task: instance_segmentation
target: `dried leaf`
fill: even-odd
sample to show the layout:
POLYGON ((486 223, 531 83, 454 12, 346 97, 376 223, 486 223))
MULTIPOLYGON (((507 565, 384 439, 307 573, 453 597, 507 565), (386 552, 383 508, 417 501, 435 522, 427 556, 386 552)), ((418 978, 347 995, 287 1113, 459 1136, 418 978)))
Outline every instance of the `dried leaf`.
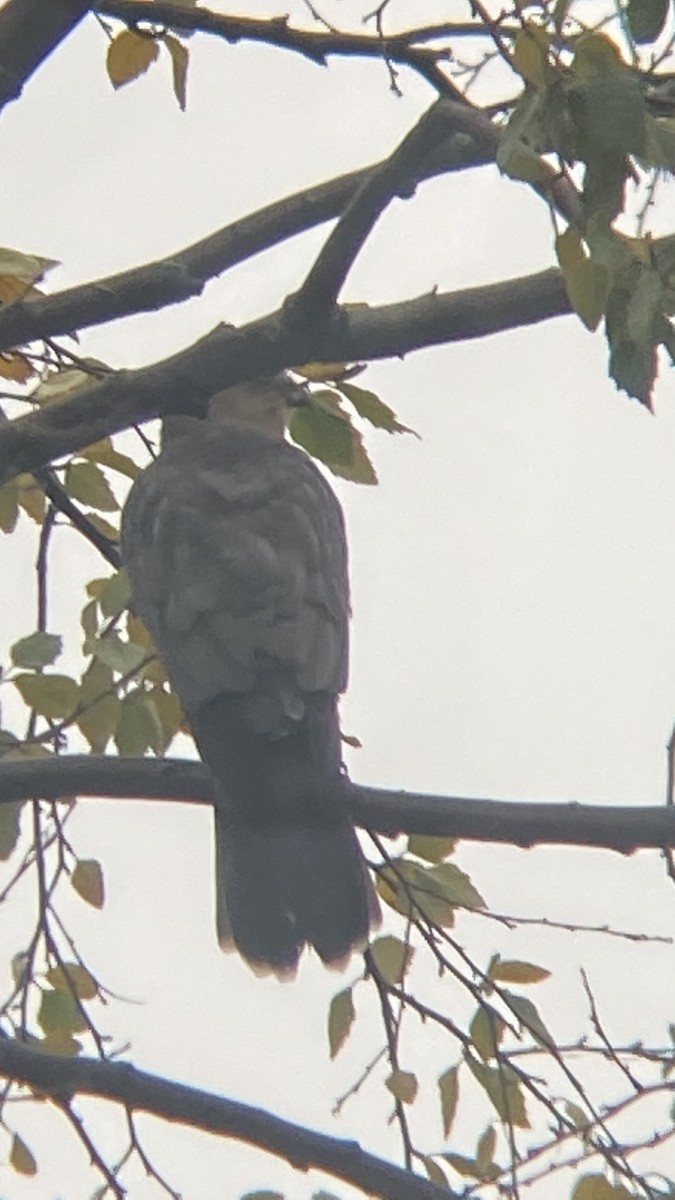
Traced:
POLYGON ((117 89, 142 75, 158 57, 159 49, 157 42, 153 37, 128 29, 120 33, 109 45, 107 55, 107 71, 113 87, 117 89))
POLYGON ((418 1082, 414 1073, 397 1069, 393 1071, 385 1082, 387 1089, 401 1102, 408 1105, 413 1104, 416 1098, 418 1090, 418 1082))
POLYGON ((34 1176, 38 1171, 37 1163, 32 1153, 26 1144, 17 1133, 13 1137, 9 1158, 9 1162, 17 1173, 27 1176, 34 1176))

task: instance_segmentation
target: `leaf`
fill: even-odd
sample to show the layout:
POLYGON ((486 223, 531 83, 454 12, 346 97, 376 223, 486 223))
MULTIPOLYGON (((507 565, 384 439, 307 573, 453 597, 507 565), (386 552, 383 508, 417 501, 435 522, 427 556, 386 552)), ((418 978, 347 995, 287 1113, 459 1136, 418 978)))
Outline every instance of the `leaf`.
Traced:
POLYGON ((101 637, 96 639, 92 648, 92 653, 114 671, 124 675, 134 672, 146 656, 145 649, 123 640, 116 631, 112 630, 101 637))
POLYGON ((432 923, 446 927, 454 925, 456 907, 484 908, 484 902, 465 873, 453 864, 444 863, 431 867, 425 867, 409 860, 399 859, 379 873, 376 887, 382 899, 396 911, 409 918, 419 913, 432 923))
POLYGON ((489 973, 491 979, 496 981, 526 984, 533 984, 551 977, 551 972, 532 963, 515 960, 502 960, 498 958, 491 966, 489 973))
POLYGON ((456 1112, 459 1095, 459 1075, 457 1066, 453 1066, 443 1073, 438 1080, 438 1084, 440 1095, 444 1139, 449 1136, 456 1112))
POLYGON ((25 383, 29 379, 36 374, 35 368, 32 364, 24 355, 17 353, 9 354, 4 352, 0 354, 0 377, 21 383, 25 383))
POLYGON ((46 498, 42 489, 31 474, 22 473, 17 478, 18 491, 17 498, 20 506, 35 523, 42 525, 46 511, 46 498))
POLYGON ((609 283, 609 278, 606 268, 588 257, 584 250, 580 236, 574 228, 570 227, 555 239, 556 252, 563 275, 570 303, 589 330, 594 331, 604 313, 609 283))
POLYGON ((585 1129, 589 1128, 592 1122, 588 1115, 580 1106, 568 1101, 565 1105, 565 1113, 577 1129, 585 1129))
POLYGON ((613 1185, 602 1174, 589 1174, 578 1180, 573 1189, 570 1200, 634 1200, 634 1194, 619 1184, 613 1185))
POLYGON ((505 1022, 494 1009, 486 1005, 480 1005, 476 1012, 470 1026, 470 1034, 473 1045, 483 1061, 487 1061, 495 1058, 497 1050, 502 1040, 505 1028, 505 1022))
POLYGON ((68 367, 53 371, 30 394, 30 399, 42 406, 46 406, 58 401, 66 396, 96 383, 101 374, 109 372, 109 368, 98 360, 92 359, 83 359, 83 363, 91 366, 91 372, 79 367, 68 367))
POLYGON ((96 464, 86 461, 70 462, 65 470, 64 486, 71 497, 95 509, 106 512, 117 511, 120 506, 103 472, 96 464))
POLYGON ((22 802, 16 801, 0 805, 0 860, 5 861, 10 857, 16 846, 20 835, 20 817, 22 802))
POLYGON ((141 474, 141 467, 129 456, 117 450, 113 445, 111 439, 106 437, 79 452, 81 457, 108 467, 134 480, 141 474))
POLYGON ((134 80, 147 71, 151 64, 157 59, 159 52, 157 41, 152 37, 127 29, 120 33, 109 45, 107 55, 107 71, 113 87, 117 89, 134 80))
POLYGON ((521 77, 539 91, 545 90, 551 70, 548 60, 550 42, 545 30, 540 26, 530 21, 526 21, 516 37, 511 62, 513 67, 521 77))
POLYGON ((78 860, 70 879, 71 884, 85 902, 98 909, 103 908, 105 900, 104 880, 101 865, 97 860, 78 860))
POLYGON ((438 864, 454 853, 458 839, 454 838, 416 834, 408 837, 408 851, 413 854, 431 863, 438 864))
POLYGON ((163 35, 163 40, 171 56, 172 66, 173 90, 181 111, 186 111, 186 85, 189 54, 187 47, 175 37, 168 33, 163 35))
POLYGON ((328 1017, 328 1034, 330 1058, 334 1059, 344 1044, 351 1030, 356 1015, 353 1004, 352 989, 348 988, 335 995, 331 1000, 328 1017))
POLYGON ((9 1162, 16 1172, 22 1175, 29 1176, 34 1176, 38 1171, 37 1163, 32 1153, 26 1144, 18 1134, 14 1134, 9 1157, 9 1162))
POLYGON ((50 989, 42 992, 37 1018, 39 1025, 47 1035, 57 1032, 65 1032, 69 1034, 86 1030, 87 1021, 72 993, 50 989))
POLYGON ((82 1051, 82 1044, 65 1029, 58 1029, 46 1035, 40 1044, 41 1048, 51 1053, 60 1055, 63 1057, 75 1057, 82 1051))
POLYGON ((530 1128, 521 1084, 514 1070, 506 1064, 494 1068, 467 1056, 467 1063, 473 1075, 485 1091, 499 1116, 506 1122, 521 1128, 530 1128))
POLYGON ((502 991, 502 996, 518 1019, 522 1026, 544 1047, 555 1048, 555 1041, 547 1029, 534 1004, 528 998, 514 994, 506 989, 502 991))
MULTIPOLYGON (((291 437, 311 455, 332 468, 336 466, 350 466, 353 456, 352 443, 349 421, 345 414, 336 410, 332 411, 316 399, 309 407, 294 409, 290 419, 289 430, 291 437)), ((330 393, 322 393, 316 394, 324 397, 330 393)))
POLYGON ((444 1153, 441 1157, 451 1165, 454 1170, 462 1177, 466 1178, 479 1179, 480 1175, 478 1165, 475 1160, 455 1153, 444 1153))
POLYGON ((77 726, 88 741, 91 751, 95 753, 102 753, 116 730, 121 710, 121 703, 118 696, 108 690, 113 686, 113 670, 97 656, 92 661, 81 679, 79 703, 82 710, 77 719, 77 726))
POLYGON ((19 511, 18 502, 18 481, 15 478, 0 488, 0 529, 7 534, 13 532, 18 520, 19 511))
POLYGON ((59 261, 37 255, 28 254, 10 248, 0 247, 0 274, 13 276, 25 283, 31 284, 41 280, 48 271, 59 265, 59 261))
POLYGON ((412 429, 400 423, 392 409, 388 406, 373 392, 346 382, 339 383, 339 389, 353 405, 360 417, 368 421, 375 427, 391 433, 415 433, 412 429))
POLYGON ((62 651, 62 640, 60 636, 42 631, 38 631, 17 641, 10 648, 10 654, 14 666, 30 669, 38 669, 52 664, 62 651))
POLYGON ((114 740, 120 754, 128 756, 143 756, 148 749, 158 753, 162 747, 164 735, 157 711, 146 693, 141 689, 136 689, 127 694, 121 701, 121 713, 114 735, 114 740))
POLYGON ((476 1158, 476 1163, 483 1178, 489 1170, 494 1165, 493 1159, 497 1138, 496 1131, 493 1126, 489 1126, 480 1137, 477 1145, 476 1158))
POLYGON ((86 516, 89 524, 101 533, 111 542, 115 544, 120 542, 120 533, 119 528, 104 518, 98 513, 92 512, 87 512, 86 516))
POLYGON ((630 0, 625 11, 628 25, 633 40, 638 44, 643 44, 655 41, 661 34, 667 19, 670 6, 670 0, 630 0))
POLYGON ((71 714, 77 705, 79 691, 77 682, 70 677, 59 674, 21 674, 11 679, 26 704, 38 714, 49 719, 63 718, 71 714))
POLYGON ((379 938, 372 942, 369 949, 377 970, 387 984, 396 985, 401 983, 412 960, 414 953, 414 949, 395 936, 387 935, 379 938))
POLYGON ((154 706, 160 721, 163 733, 163 741, 159 752, 164 753, 173 739, 185 723, 185 719, 180 701, 175 691, 166 691, 160 686, 152 689, 148 695, 150 701, 154 706))
POLYGON ((444 1173, 438 1164, 429 1156, 423 1154, 419 1154, 419 1159, 423 1164, 429 1179, 434 1183, 442 1187, 448 1188, 448 1181, 444 1173))
POLYGON ((46 978, 54 990, 71 994, 73 990, 81 1000, 90 1000, 95 998, 99 992, 95 981, 87 969, 78 963, 64 963, 47 969, 46 978))
POLYGON ((416 1098, 418 1090, 418 1082, 414 1073, 396 1069, 390 1075, 385 1082, 386 1087, 394 1095, 396 1099, 405 1104, 412 1105, 416 1098))
POLYGON ((96 596, 103 615, 110 617, 116 616, 126 608, 131 598, 131 585, 126 568, 122 568, 112 575, 100 581, 91 581, 100 583, 96 596))

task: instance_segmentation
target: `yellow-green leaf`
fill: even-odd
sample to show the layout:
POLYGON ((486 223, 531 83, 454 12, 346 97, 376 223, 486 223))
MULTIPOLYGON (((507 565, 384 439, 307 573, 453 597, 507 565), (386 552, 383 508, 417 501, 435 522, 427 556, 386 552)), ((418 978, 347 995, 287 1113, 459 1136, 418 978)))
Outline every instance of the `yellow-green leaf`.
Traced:
POLYGON ((147 694, 138 689, 127 694, 121 701, 121 711, 114 738, 119 754, 131 756, 141 756, 149 749, 159 753, 163 745, 164 734, 157 710, 147 694))
POLYGON ((141 474, 141 467, 129 456, 117 450, 114 446, 110 438, 104 438, 79 452, 81 457, 108 467, 134 480, 141 474))
POLYGON ((72 962, 61 964, 47 969, 46 978, 54 990, 61 992, 74 993, 82 1000, 90 1000, 96 997, 98 990, 96 983, 89 971, 80 964, 72 962))
POLYGON ((348 988, 335 995, 331 1000, 328 1017, 328 1034, 330 1058, 334 1059, 344 1044, 351 1030, 356 1015, 353 1004, 352 989, 348 988))
POLYGON ((545 91, 549 74, 548 54, 549 48, 549 38, 544 29, 532 22, 526 21, 516 37, 512 58, 512 64, 514 68, 521 77, 539 91, 545 91))
POLYGON ((393 410, 388 406, 372 391, 359 387, 348 382, 340 382, 339 389, 353 405, 360 417, 368 421, 375 427, 391 433, 414 433, 413 430, 399 422, 393 410))
POLYGON ((505 1022, 490 1006, 482 1005, 476 1011, 470 1026, 470 1035, 473 1045, 484 1062, 494 1058, 497 1050, 502 1040, 505 1028, 505 1022))
POLYGON ((79 860, 76 865, 70 878, 72 886, 83 899, 92 906, 99 909, 103 907, 105 899, 103 872, 99 861, 93 860, 79 860))
POLYGON ((544 980, 550 977, 550 971, 529 962, 514 960, 505 960, 497 959, 491 966, 489 974, 491 979, 501 982, 507 982, 523 984, 533 984, 544 980))
POLYGON ((38 1171, 37 1163, 32 1153, 26 1144, 18 1134, 14 1134, 9 1157, 9 1161, 11 1165, 17 1173, 27 1176, 34 1176, 38 1171))
POLYGON ((517 1075, 506 1063, 493 1068, 467 1055, 467 1063, 473 1075, 485 1091, 498 1114, 504 1121, 521 1128, 529 1128, 530 1124, 527 1115, 522 1087, 517 1075))
POLYGON ((65 471, 64 486, 71 497, 99 511, 110 512, 119 510, 119 504, 102 470, 94 463, 86 461, 70 462, 65 471))
POLYGON ((38 281, 50 270, 59 265, 59 261, 37 255, 29 254, 10 248, 0 247, 0 274, 14 276, 24 283, 31 284, 38 281))
POLYGON ((414 952, 413 948, 395 936, 385 935, 371 943, 370 952, 379 973, 387 984, 396 985, 401 983, 410 965, 414 952))
POLYGON ((556 238, 556 253, 563 274, 568 297, 572 306, 588 329, 594 331, 605 311, 609 284, 609 276, 606 268, 586 255, 579 234, 571 227, 556 238))
POLYGON ((434 1183, 442 1187, 448 1188, 448 1181, 444 1173, 438 1164, 429 1156, 421 1154, 418 1157, 423 1164, 429 1179, 434 1183))
POLYGON ((476 1161, 466 1156, 448 1152, 440 1156, 451 1165, 454 1170, 463 1178, 480 1179, 480 1173, 476 1161))
POLYGON ((547 1029, 534 1004, 527 998, 503 989, 502 996, 517 1017, 522 1026, 542 1045, 550 1048, 555 1046, 555 1041, 547 1029))
POLYGON ((31 474, 23 473, 17 477, 17 499, 20 506, 36 524, 42 525, 46 511, 46 498, 42 489, 31 474))
POLYGON ((575 1185, 571 1195, 571 1200, 634 1200, 634 1193, 619 1184, 612 1185, 602 1174, 589 1174, 580 1179, 575 1185))
POLYGON ((75 1057, 82 1051, 82 1045, 67 1029, 56 1029, 44 1037, 39 1045, 49 1053, 61 1055, 63 1057, 75 1057))
POLYGON ((112 84, 116 89, 134 80, 144 73, 157 58, 159 53, 157 41, 153 38, 128 29, 118 35, 109 45, 107 55, 107 71, 112 84))
POLYGON ((113 670, 99 658, 94 658, 82 678, 80 692, 80 705, 82 709, 76 724, 89 743, 92 753, 103 753, 117 726, 121 709, 119 697, 110 690, 113 684, 113 670))
POLYGON ((62 651, 62 640, 60 636, 41 631, 37 631, 32 634, 20 639, 11 646, 10 653, 14 666, 34 670, 52 664, 62 651))
POLYGON ((0 529, 7 534, 12 532, 16 525, 19 513, 18 498, 18 483, 16 477, 0 488, 0 529))
POLYGON ((86 1019, 72 993, 50 989, 42 992, 37 1021, 47 1036, 61 1030, 69 1034, 84 1031, 87 1027, 86 1019))
POLYGON ((96 596, 104 616, 114 616, 124 610, 128 604, 131 596, 131 587, 129 577, 126 568, 122 568, 102 581, 92 581, 92 584, 100 582, 96 596))
POLYGON ((493 1159, 497 1138, 496 1131, 493 1126, 489 1126, 480 1137, 477 1145, 476 1160, 480 1172, 483 1177, 492 1165, 493 1167, 493 1159))
POLYGON ((163 40, 171 56, 172 66, 173 89, 181 111, 185 111, 186 105, 186 85, 189 54, 187 47, 179 40, 170 34, 164 34, 163 40))
POLYGON ((438 864, 454 853, 458 839, 454 838, 416 834, 408 837, 408 848, 409 852, 431 863, 438 864))
POLYGON ((438 1080, 438 1084, 440 1095, 444 1138, 448 1138, 456 1112, 459 1095, 459 1079, 458 1068, 453 1066, 443 1073, 438 1080))
POLYGON ((20 814, 23 802, 17 801, 0 805, 0 860, 5 861, 10 857, 17 844, 20 834, 20 814))
POLYGON ((390 1075, 385 1082, 388 1089, 398 1100, 405 1104, 412 1105, 416 1098, 418 1090, 418 1082, 414 1073, 396 1069, 390 1075))
POLYGON ((68 716, 77 705, 79 691, 77 682, 68 676, 57 674, 19 674, 12 681, 27 705, 34 709, 36 713, 49 719, 56 719, 68 716))
POLYGON ((172 691, 165 691, 161 686, 153 688, 149 694, 149 699, 154 706, 159 717, 164 736, 161 752, 165 752, 168 746, 184 724, 185 719, 179 699, 176 693, 172 691))
POLYGON ((92 647, 92 653, 115 672, 125 675, 136 670, 146 656, 146 652, 144 648, 123 640, 114 629, 95 640, 92 647))

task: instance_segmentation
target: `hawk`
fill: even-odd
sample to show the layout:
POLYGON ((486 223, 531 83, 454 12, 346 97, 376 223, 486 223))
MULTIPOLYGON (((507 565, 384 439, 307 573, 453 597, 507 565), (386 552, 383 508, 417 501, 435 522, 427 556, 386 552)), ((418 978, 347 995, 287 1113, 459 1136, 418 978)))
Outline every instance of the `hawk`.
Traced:
POLYGON ((287 406, 310 401, 307 392, 284 373, 232 387, 212 396, 205 419, 179 415, 166 419, 162 452, 131 487, 122 522, 122 556, 131 580, 134 609, 149 629, 192 728, 199 752, 215 780, 216 911, 219 942, 225 948, 235 947, 257 972, 292 977, 305 944, 311 946, 328 966, 343 966, 352 951, 365 946, 371 926, 379 922, 379 908, 345 800, 337 699, 347 685, 349 598, 346 538, 342 510, 332 489, 312 460, 285 438, 287 406))

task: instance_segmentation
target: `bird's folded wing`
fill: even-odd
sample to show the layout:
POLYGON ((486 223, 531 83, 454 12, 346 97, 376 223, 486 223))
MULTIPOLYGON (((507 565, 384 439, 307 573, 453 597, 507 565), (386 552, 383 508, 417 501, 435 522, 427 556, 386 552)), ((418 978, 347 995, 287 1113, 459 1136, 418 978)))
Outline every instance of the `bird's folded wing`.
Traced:
POLYGON ((337 500, 312 461, 295 447, 248 430, 226 429, 204 421, 170 444, 134 487, 123 522, 123 556, 130 572, 137 611, 149 628, 188 712, 222 691, 255 691, 276 674, 302 691, 342 692, 346 684, 348 598, 346 551, 341 510, 337 500))

